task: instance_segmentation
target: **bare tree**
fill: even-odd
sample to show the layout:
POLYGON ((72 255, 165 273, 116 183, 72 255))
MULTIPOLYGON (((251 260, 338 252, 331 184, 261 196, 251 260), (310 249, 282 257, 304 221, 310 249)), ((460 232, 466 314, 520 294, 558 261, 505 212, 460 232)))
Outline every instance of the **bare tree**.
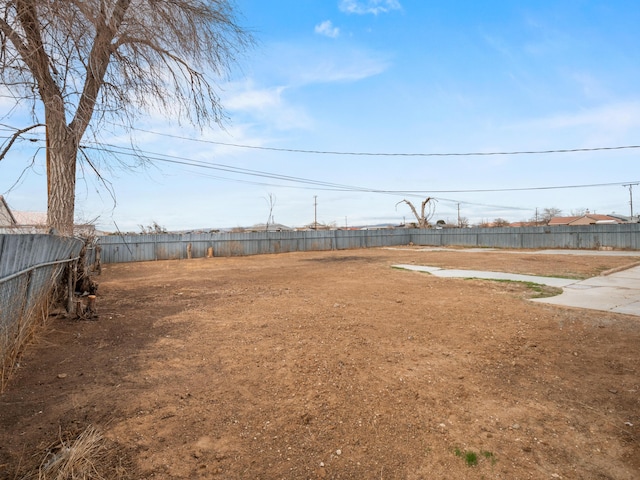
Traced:
POLYGON ((268 231, 269 227, 269 225, 274 223, 273 212, 276 202, 276 197, 273 193, 269 193, 267 198, 266 199, 267 202, 269 207, 269 213, 267 221, 265 227, 265 231, 268 231))
POLYGON ((421 208, 420 215, 414 205, 408 200, 404 199, 397 203, 396 206, 401 203, 405 203, 409 206, 417 221, 418 228, 429 228, 429 221, 433 216, 435 212, 435 201, 432 197, 428 197, 421 203, 421 208), (429 207, 427 210, 427 206, 429 207))
POLYGON ((541 220, 545 223, 543 224, 548 224, 551 219, 562 214, 562 210, 554 207, 549 207, 551 208, 544 208, 542 212, 541 220))
POLYGON ((543 208, 542 213, 538 213, 537 208, 535 215, 529 220, 532 224, 539 225, 547 225, 552 218, 562 214, 562 210, 554 207, 543 208))
POLYGON ((585 208, 576 208, 578 209, 573 209, 570 211, 570 215, 573 216, 577 217, 581 217, 588 214, 589 212, 589 210, 585 208))
POLYGON ((502 218, 495 218, 492 224, 493 227, 508 227, 510 224, 511 223, 507 220, 502 218))
POLYGON ((167 233, 167 231, 166 227, 162 226, 155 221, 151 221, 153 222, 151 224, 146 226, 141 224, 139 225, 141 234, 160 234, 167 233))
MULTIPOLYGON (((225 118, 210 75, 225 75, 236 58, 251 42, 250 36, 237 24, 232 0, 62 0, 58 1, 20 0, 0 0, 0 80, 15 98, 17 105, 28 104, 33 112, 33 124, 46 124, 48 196, 48 224, 62 233, 71 234, 73 229, 76 170, 82 140, 88 130, 97 132, 106 119, 119 119, 128 127, 138 114, 156 107, 199 126, 221 121, 225 118)), ((17 128, 10 143, 32 127, 17 128)), ((82 155, 98 173, 88 156, 82 155)))

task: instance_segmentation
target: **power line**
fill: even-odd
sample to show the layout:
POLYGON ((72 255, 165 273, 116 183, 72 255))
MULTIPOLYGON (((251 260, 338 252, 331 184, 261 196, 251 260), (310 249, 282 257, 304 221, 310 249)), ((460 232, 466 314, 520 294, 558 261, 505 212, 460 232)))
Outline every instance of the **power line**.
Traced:
MULTIPOLYGON (((359 191, 373 193, 380 193, 396 195, 404 195, 413 194, 418 195, 446 193, 490 193, 545 190, 562 189, 591 188, 624 185, 624 182, 618 182, 591 184, 548 186, 508 188, 484 189, 472 189, 438 190, 431 189, 417 190, 398 190, 376 189, 339 184, 255 170, 240 168, 227 165, 196 160, 184 157, 180 157, 111 145, 107 145, 113 149, 120 149, 138 153, 121 152, 97 147, 86 147, 115 154, 138 155, 143 154, 146 158, 169 163, 183 164, 231 172, 241 174, 245 174, 328 187, 336 190, 359 191)), ((457 200, 442 199, 455 202, 457 200)))
POLYGON ((141 129, 132 127, 132 130, 173 138, 191 141, 238 148, 262 150, 291 153, 299 153, 329 155, 362 156, 416 157, 437 157, 460 156, 483 156, 516 155, 549 154, 603 151, 633 149, 639 149, 640 145, 633 145, 564 149, 532 150, 493 152, 463 152, 399 153, 338 151, 324 150, 301 149, 270 147, 251 145, 231 143, 200 139, 194 139, 187 137, 141 129))
MULTIPOLYGON (((508 189, 460 190, 435 190, 427 189, 418 191, 414 190, 387 190, 341 184, 248 169, 187 158, 134 149, 133 148, 110 145, 110 148, 84 146, 82 147, 117 155, 142 156, 151 161, 157 161, 177 165, 229 172, 234 174, 254 176, 301 184, 310 186, 294 186, 251 181, 198 173, 199 175, 227 181, 262 186, 284 188, 293 188, 313 190, 352 192, 383 194, 398 196, 424 197, 433 193, 469 193, 515 191, 550 189, 583 188, 616 185, 621 185, 623 182, 600 184, 516 188, 508 189)), ((455 204, 523 211, 530 210, 529 208, 479 203, 441 197, 433 197, 439 201, 455 204)))
MULTIPOLYGON (((635 185, 639 183, 629 182, 619 182, 591 184, 507 188, 483 189, 465 189, 443 190, 426 189, 422 190, 394 190, 378 189, 340 184, 255 170, 241 168, 222 164, 200 161, 185 157, 173 156, 126 147, 106 144, 96 144, 105 146, 85 146, 81 147, 118 155, 134 156, 138 157, 143 156, 149 160, 217 170, 243 175, 248 175, 310 185, 316 190, 320 187, 324 190, 362 192, 395 195, 422 196, 428 194, 459 193, 490 193, 566 189, 588 188, 612 186, 627 186, 631 183, 635 185)), ((259 182, 250 182, 231 178, 211 176, 218 179, 268 186, 288 187, 285 185, 276 185, 259 182)), ((515 209, 511 207, 478 204, 451 199, 442 198, 438 200, 455 203, 459 202, 473 205, 515 209)), ((602 147, 598 149, 637 148, 635 147, 602 147)), ((192 140, 195 141, 209 143, 221 143, 204 140, 192 140)), ((188 138, 171 135, 166 136, 189 140, 188 138)), ((139 130, 148 133, 158 133, 145 130, 139 130)), ((310 189, 312 187, 295 187, 310 189)), ((464 155, 462 154, 446 154, 450 155, 464 155)), ((565 152, 574 150, 560 150, 565 152)))
POLYGON ((238 148, 280 152, 287 153, 298 153, 324 155, 347 156, 367 156, 390 157, 453 157, 486 156, 529 155, 539 155, 572 153, 606 151, 610 151, 632 149, 640 149, 640 145, 626 145, 583 148, 535 150, 498 151, 486 152, 409 152, 405 153, 399 152, 360 152, 285 148, 260 146, 191 138, 183 136, 159 132, 131 127, 127 127, 132 130, 166 137, 195 142, 216 145, 238 148))
MULTIPOLYGON (((629 186, 619 182, 614 182, 610 183, 588 184, 553 186, 531 187, 505 188, 491 189, 478 189, 456 190, 429 190, 430 193, 496 193, 500 192, 523 191, 548 190, 559 189, 593 188, 594 187, 619 186, 629 186)), ((640 183, 636 183, 632 185, 637 185, 640 183)), ((412 191, 406 191, 413 193, 412 191)))
POLYGON ((363 187, 359 187, 328 182, 262 171, 249 169, 222 164, 191 159, 191 158, 175 156, 139 150, 123 147, 108 145, 112 148, 85 146, 80 147, 108 153, 140 157, 150 160, 174 164, 224 171, 237 174, 255 176, 259 177, 326 187, 331 187, 332 189, 346 191, 381 192, 363 187))
MULTIPOLYGON (((428 194, 428 190, 420 192, 394 191, 339 184, 297 177, 235 167, 185 158, 150 152, 139 151, 131 148, 114 146, 110 149, 100 147, 82 146, 81 148, 90 149, 107 153, 140 157, 142 153, 147 160, 207 169, 224 171, 242 175, 248 175, 309 185, 313 185, 313 190, 352 192, 383 194, 395 196, 401 195, 422 198, 428 194), (120 152, 116 149, 126 150, 120 152)), ((481 204, 445 198, 433 197, 437 200, 450 203, 459 203, 470 205, 524 211, 530 209, 510 206, 481 204)), ((222 177, 213 177, 220 179, 266 186, 287 187, 286 185, 274 185, 256 182, 249 182, 237 179, 230 179, 222 177)), ((295 187, 298 188, 311 189, 311 187, 295 187)))
POLYGON ((472 189, 438 190, 431 189, 415 190, 398 190, 376 189, 334 183, 256 170, 248 169, 222 164, 202 161, 189 158, 170 155, 111 145, 106 145, 112 149, 97 147, 82 147, 115 154, 121 154, 138 156, 142 155, 151 160, 156 160, 168 163, 174 163, 226 171, 233 173, 250 175, 322 186, 332 187, 338 190, 359 191, 375 193, 396 194, 417 194, 421 195, 435 193, 495 193, 513 191, 528 191, 562 189, 588 188, 624 185, 624 182, 618 182, 591 184, 528 187, 483 189, 472 189), (126 150, 121 152, 114 149, 126 150))
MULTIPOLYGON (((265 186, 335 191, 370 193, 411 196, 415 197, 443 193, 489 193, 563 189, 569 189, 614 186, 629 186, 629 182, 625 183, 620 182, 592 184, 530 187, 512 188, 480 189, 436 190, 431 189, 417 190, 387 190, 347 185, 267 172, 196 160, 191 158, 174 156, 141 150, 140 149, 97 143, 98 146, 83 145, 81 148, 101 151, 115 155, 123 155, 139 157, 143 157, 150 160, 174 164, 223 171, 240 175, 247 175, 309 185, 308 187, 293 187, 286 185, 255 182, 225 177, 209 176, 222 180, 265 186)), ((483 204, 452 199, 433 197, 438 200, 450 203, 462 203, 462 204, 514 210, 528 210, 518 207, 483 204)), ((556 152, 635 148, 639 147, 629 146, 627 147, 605 147, 590 149, 556 150, 556 152)), ((424 155, 474 155, 472 154, 420 154, 424 155)), ((221 143, 204 140, 192 140, 208 143, 221 143)), ((191 140, 184 137, 165 135, 166 136, 191 140)), ((158 133, 144 130, 140 130, 149 133, 158 133)), ((28 140, 39 141, 34 138, 28 140)), ((536 153, 534 152, 519 152, 523 153, 536 153)), ((549 153, 554 151, 545 151, 549 153)))

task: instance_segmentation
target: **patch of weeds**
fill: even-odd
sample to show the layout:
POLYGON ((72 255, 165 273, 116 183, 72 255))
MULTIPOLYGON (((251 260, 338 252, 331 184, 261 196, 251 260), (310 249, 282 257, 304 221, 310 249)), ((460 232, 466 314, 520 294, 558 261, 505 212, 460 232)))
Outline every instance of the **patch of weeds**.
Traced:
POLYGON ((492 452, 486 451, 481 451, 481 455, 491 462, 491 465, 495 465, 495 464, 497 461, 494 454, 492 452))
POLYGON ((554 296, 562 293, 562 289, 532 282, 521 282, 527 285, 525 286, 535 294, 531 298, 542 298, 554 296))
POLYGON ((486 279, 491 281, 503 283, 508 283, 524 285, 531 293, 530 298, 544 298, 556 296, 562 294, 562 289, 560 288, 537 283, 528 281, 523 281, 503 279, 486 279))
POLYGON ((524 282, 527 287, 535 293, 531 298, 544 298, 556 296, 562 294, 562 289, 557 287, 549 286, 535 283, 531 282, 524 282))
POLYGON ((478 464, 478 457, 476 453, 472 451, 466 451, 464 457, 465 461, 468 466, 474 466, 478 464))
POLYGON ((544 275, 545 277, 552 278, 568 279, 573 280, 584 280, 590 278, 590 275, 575 274, 569 273, 564 273, 566 274, 548 275, 544 275))
POLYGON ((487 451, 480 451, 479 454, 472 450, 467 450, 463 451, 457 447, 454 450, 454 454, 459 457, 462 458, 469 467, 477 466, 481 458, 484 457, 486 460, 491 462, 491 465, 495 465, 496 461, 495 455, 491 452, 487 451))

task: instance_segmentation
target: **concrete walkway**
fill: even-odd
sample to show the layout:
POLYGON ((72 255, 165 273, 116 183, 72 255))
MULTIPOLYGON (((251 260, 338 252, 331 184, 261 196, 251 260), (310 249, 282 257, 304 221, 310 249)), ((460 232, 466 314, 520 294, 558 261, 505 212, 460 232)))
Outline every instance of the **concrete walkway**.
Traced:
POLYGON ((555 249, 534 250, 504 249, 487 247, 479 248, 459 248, 437 247, 423 247, 419 248, 411 247, 383 247, 383 249, 390 250, 424 251, 433 252, 437 252, 442 251, 446 252, 467 253, 485 253, 516 254, 520 255, 524 254, 535 255, 568 255, 591 256, 613 256, 636 257, 640 257, 640 251, 621 251, 607 250, 555 249))
POLYGON ((563 293, 558 296, 531 300, 537 302, 565 306, 598 310, 640 316, 640 266, 635 267, 608 275, 595 277, 585 280, 580 280, 538 276, 469 270, 447 270, 436 267, 409 265, 394 265, 395 268, 424 272, 440 277, 459 278, 473 278, 529 282, 563 288, 563 293))

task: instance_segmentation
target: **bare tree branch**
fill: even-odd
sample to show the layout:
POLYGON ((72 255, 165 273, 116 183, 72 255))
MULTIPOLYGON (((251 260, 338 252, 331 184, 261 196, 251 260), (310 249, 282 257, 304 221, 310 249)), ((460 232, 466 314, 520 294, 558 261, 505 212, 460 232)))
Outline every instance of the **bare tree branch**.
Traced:
POLYGON ((35 124, 28 127, 18 130, 13 133, 5 147, 0 152, 0 161, 2 161, 12 146, 19 137, 23 134, 33 129, 38 127, 45 126, 44 124, 35 124))
POLYGON ((28 169, 33 167, 37 156, 40 151, 40 148, 38 148, 31 158, 31 160, 29 164, 23 168, 23 169, 18 177, 15 181, 3 194, 4 195, 5 195, 10 192, 13 191, 14 188, 20 184, 28 169))
POLYGON ((83 148, 80 148, 79 151, 82 156, 91 169, 108 192, 112 199, 114 208, 117 203, 115 192, 112 182, 111 182, 105 178, 91 160, 86 153, 83 148))

